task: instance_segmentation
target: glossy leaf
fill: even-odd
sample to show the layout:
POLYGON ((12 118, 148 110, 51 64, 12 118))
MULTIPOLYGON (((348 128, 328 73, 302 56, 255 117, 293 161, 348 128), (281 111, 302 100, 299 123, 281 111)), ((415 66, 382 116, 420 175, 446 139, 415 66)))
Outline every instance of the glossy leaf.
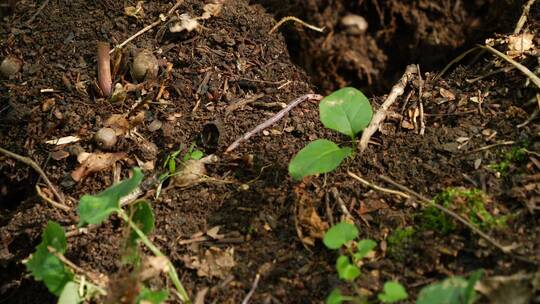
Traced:
POLYGON ((401 284, 397 282, 389 281, 384 284, 383 291, 382 293, 378 294, 378 298, 381 302, 386 303, 393 303, 404 300, 408 298, 408 295, 405 289, 401 284))
POLYGON ((134 168, 132 177, 112 186, 96 195, 84 195, 80 200, 78 211, 80 219, 79 227, 89 224, 99 224, 109 216, 113 212, 114 212, 120 209, 119 202, 121 198, 131 193, 141 182, 143 178, 143 174, 139 168, 134 168))
POLYGON ((361 273, 359 268, 355 265, 350 263, 349 257, 341 255, 337 260, 336 265, 336 266, 339 276, 339 278, 350 282, 354 281, 361 273))
POLYGON ((323 139, 319 139, 310 143, 299 152, 291 161, 289 165, 289 173, 295 180, 299 180, 306 176, 329 172, 335 169, 345 158, 351 154, 352 150, 350 147, 341 148, 331 141, 323 139))
POLYGON ((327 248, 332 249, 338 249, 346 243, 358 237, 359 232, 355 225, 349 224, 351 223, 341 222, 331 227, 324 235, 323 242, 327 248))
POLYGON ((368 126, 373 115, 373 111, 368 99, 362 92, 354 88, 348 87, 336 91, 322 100, 319 105, 320 118, 325 127, 335 130, 350 137, 353 137, 368 126))
POLYGON ((62 254, 65 253, 67 247, 67 243, 64 231, 60 225, 54 222, 49 221, 42 235, 42 240, 26 264, 27 269, 37 281, 43 281, 51 293, 59 296, 65 286, 74 276, 54 254, 50 252, 48 248, 51 247, 57 252, 62 254))

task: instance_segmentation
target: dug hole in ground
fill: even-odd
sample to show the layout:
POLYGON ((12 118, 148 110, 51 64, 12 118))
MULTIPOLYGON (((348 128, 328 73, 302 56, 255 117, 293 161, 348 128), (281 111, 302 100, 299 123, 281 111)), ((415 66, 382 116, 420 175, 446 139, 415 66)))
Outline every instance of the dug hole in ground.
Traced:
MULTIPOLYGON (((56 303, 57 297, 29 274, 25 262, 42 241, 42 232, 49 221, 55 221, 67 232, 67 247, 63 256, 78 279, 85 276, 108 294, 91 298, 98 303, 135 303, 143 288, 168 291, 168 304, 181 302, 170 279, 163 272, 141 280, 142 268, 125 263, 126 240, 130 232, 120 217, 113 215, 98 226, 78 231, 78 202, 84 194, 96 194, 129 177, 133 167, 140 167, 146 178, 124 207, 141 198, 150 203, 156 226, 147 236, 170 260, 193 303, 324 303, 333 289, 359 300, 380 301, 386 281, 400 282, 409 296, 399 303, 415 303, 421 290, 451 277, 467 278, 482 268, 483 275, 473 286, 479 303, 539 303, 540 225, 540 177, 539 4, 534 1, 315 0, 301 1, 112 1, 18 0, 0 4, 0 149, 0 303, 56 303), (410 71, 364 152, 348 158, 332 172, 292 180, 287 169, 292 158, 313 139, 328 139, 342 146, 350 145, 352 139, 324 127, 319 118, 319 100, 307 98, 277 121, 225 153, 231 144, 305 94, 327 95, 348 85, 364 91, 376 113, 407 70, 410 71), (327 229, 342 221, 356 225, 359 239, 372 239, 377 246, 356 265, 362 272, 352 283, 340 279, 335 267, 339 252, 327 249, 322 240, 327 229), (193 158, 203 157, 207 161, 198 172, 161 178, 171 170, 171 154, 180 172, 193 158), (104 65, 104 51, 98 60, 98 41, 110 49, 122 45, 104 65), (454 217, 431 207, 433 202, 458 216, 454 217), (298 17, 275 27, 286 16, 298 17), (108 68, 110 80, 101 73, 108 68)), ((154 254, 143 245, 138 252, 143 261, 154 254)))

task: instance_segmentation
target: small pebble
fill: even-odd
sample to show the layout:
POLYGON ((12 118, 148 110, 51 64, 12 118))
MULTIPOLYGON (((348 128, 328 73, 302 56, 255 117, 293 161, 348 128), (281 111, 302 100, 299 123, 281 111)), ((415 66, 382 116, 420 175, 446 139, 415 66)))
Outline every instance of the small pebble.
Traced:
POLYGON ((13 76, 18 73, 21 69, 22 65, 22 61, 19 59, 13 56, 7 56, 2 62, 0 66, 0 72, 4 77, 9 78, 13 76))
POLYGON ((101 148, 106 149, 111 149, 117 142, 117 138, 115 130, 111 128, 101 128, 101 129, 97 131, 94 138, 96 142, 101 148))

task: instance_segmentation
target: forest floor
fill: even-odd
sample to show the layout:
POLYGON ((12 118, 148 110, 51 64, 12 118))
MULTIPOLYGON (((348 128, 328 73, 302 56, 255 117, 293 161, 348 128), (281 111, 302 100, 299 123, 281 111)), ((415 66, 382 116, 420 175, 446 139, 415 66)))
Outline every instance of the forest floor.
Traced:
MULTIPOLYGON (((33 160, 65 197, 69 211, 52 207, 42 196, 56 200, 37 171, 12 157, 0 153, 0 303, 55 303, 55 298, 42 283, 31 279, 23 262, 36 249, 47 221, 55 221, 71 232, 78 224, 77 201, 85 194, 96 194, 129 175, 132 167, 140 166, 147 177, 162 175, 166 158, 180 148, 180 159, 191 146, 220 160, 206 166, 206 179, 190 185, 165 184, 158 197, 154 184, 143 194, 152 206, 157 223, 149 238, 170 258, 191 298, 207 303, 240 303, 251 290, 257 273, 261 277, 251 298, 251 303, 321 303, 335 287, 353 291, 338 279, 335 269, 336 254, 320 242, 325 229, 344 219, 356 224, 362 238, 374 239, 378 244, 373 254, 362 266, 362 274, 355 282, 356 288, 374 299, 389 279, 405 285, 411 304, 421 288, 450 276, 464 276, 483 268, 485 278, 499 277, 510 298, 518 289, 526 304, 538 299, 539 283, 509 279, 511 275, 538 273, 540 262, 540 161, 539 88, 517 68, 492 53, 478 49, 446 68, 452 60, 468 49, 488 43, 538 75, 540 7, 535 3, 518 35, 512 35, 522 13, 522 1, 447 1, 401 0, 383 1, 309 0, 305 1, 241 0, 214 1, 222 9, 199 21, 197 29, 171 32, 172 22, 162 22, 125 46, 112 82, 124 85, 137 84, 124 100, 113 102, 100 96, 97 79, 96 42, 103 41, 114 47, 170 10, 174 1, 148 1, 143 4, 144 15, 127 16, 125 6, 136 6, 136 1, 20 0, 12 7, 0 5, 0 59, 9 57, 22 64, 20 70, 0 80, 0 147, 33 160), (308 142, 323 137, 343 144, 351 140, 323 127, 319 120, 318 101, 306 100, 277 122, 225 154, 231 143, 300 96, 311 93, 326 95, 341 87, 354 86, 365 92, 376 111, 409 64, 417 64, 417 69, 364 153, 346 161, 336 171, 295 181, 288 175, 287 164, 308 142), (505 252, 454 219, 443 216, 430 222, 421 202, 413 196, 408 199, 366 186, 347 173, 352 172, 373 184, 396 190, 397 184, 442 203, 482 229, 493 240, 513 249, 505 252), (138 83, 130 71, 131 59, 144 48, 158 57, 159 72, 155 78, 138 83), (110 158, 104 167, 74 179, 74 172, 79 172, 81 151, 110 158), (94 135, 102 126, 125 126, 113 148, 106 149, 95 144, 94 135), (291 15, 325 30, 321 33, 291 22, 270 33, 279 18, 291 15), (363 15, 367 30, 344 24, 343 18, 350 14, 363 15), (465 209, 473 195, 485 212, 465 209), (54 139, 75 136, 78 141, 59 145, 54 139), (516 49, 515 39, 532 42, 527 49, 516 49), (485 224, 492 219, 501 219, 501 225, 485 224)), ((126 231, 115 216, 97 228, 69 235, 65 257, 83 269, 119 279, 127 271, 122 259, 126 231)), ((184 0, 174 15, 203 16, 205 1, 184 0)), ((484 302, 503 296, 484 289, 484 302)), ((169 284, 164 278, 151 281, 154 286, 169 284)))

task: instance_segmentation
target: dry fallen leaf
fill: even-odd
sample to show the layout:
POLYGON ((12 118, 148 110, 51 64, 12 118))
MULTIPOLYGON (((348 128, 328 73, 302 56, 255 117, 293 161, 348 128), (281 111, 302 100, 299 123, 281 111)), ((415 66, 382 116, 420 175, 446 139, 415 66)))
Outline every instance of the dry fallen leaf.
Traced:
POLYGON ((169 263, 168 259, 164 256, 150 256, 144 259, 140 276, 142 281, 144 281, 157 276, 161 273, 165 273, 169 271, 169 263))
POLYGON ((136 5, 136 7, 131 6, 125 7, 125 12, 124 10, 125 15, 130 16, 128 17, 133 17, 137 19, 141 19, 145 17, 143 5, 145 3, 142 1, 138 1, 136 5))
POLYGON ((512 36, 509 37, 508 46, 509 52, 508 50, 507 54, 512 56, 521 55, 522 53, 531 49, 534 47, 534 41, 533 43, 534 35, 531 33, 523 33, 523 34, 512 36))
POLYGON ((91 173, 100 171, 109 167, 113 165, 117 161, 124 158, 128 155, 122 151, 118 153, 81 153, 77 159, 81 161, 81 165, 70 174, 74 181, 78 182, 91 173))
POLYGON ((450 101, 452 101, 456 99, 455 94, 448 90, 443 88, 440 88, 439 91, 440 95, 445 98, 449 100, 450 101))
POLYGON ((200 18, 201 19, 208 19, 213 16, 218 16, 221 11, 224 1, 225 0, 215 0, 210 3, 206 4, 203 8, 204 12, 200 18))
POLYGON ((196 18, 192 18, 189 14, 183 14, 179 16, 180 22, 178 22, 169 27, 170 32, 175 33, 181 32, 185 30, 185 31, 190 32, 198 28, 199 24, 196 18))
POLYGON ((234 255, 234 248, 225 249, 225 250, 216 247, 212 247, 206 250, 203 257, 191 256, 183 256, 182 259, 188 268, 197 270, 197 275, 201 277, 208 277, 210 278, 215 277, 223 279, 230 274, 231 269, 235 266, 234 255))
POLYGON ((121 136, 126 134, 129 129, 129 123, 124 114, 112 114, 104 123, 104 127, 106 127, 111 128, 115 130, 116 135, 121 136))

